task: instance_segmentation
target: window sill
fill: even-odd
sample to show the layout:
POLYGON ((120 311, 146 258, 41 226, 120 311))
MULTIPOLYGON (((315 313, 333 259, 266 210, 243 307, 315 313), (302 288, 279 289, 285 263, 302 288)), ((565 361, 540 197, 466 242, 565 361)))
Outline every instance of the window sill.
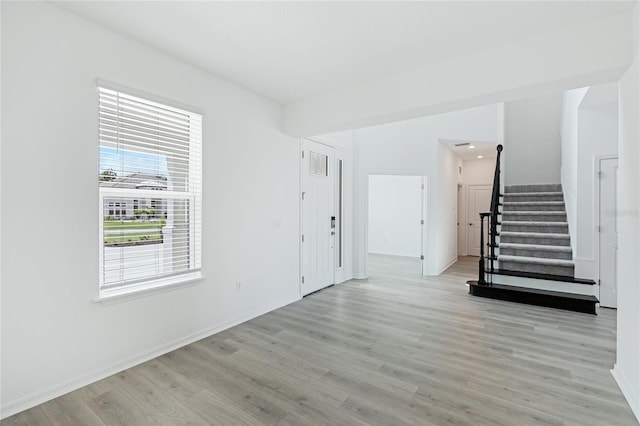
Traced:
POLYGON ((155 294, 162 293, 197 284, 205 278, 199 270, 188 274, 156 280, 125 286, 107 289, 101 289, 95 302, 103 305, 108 305, 133 300, 155 294))

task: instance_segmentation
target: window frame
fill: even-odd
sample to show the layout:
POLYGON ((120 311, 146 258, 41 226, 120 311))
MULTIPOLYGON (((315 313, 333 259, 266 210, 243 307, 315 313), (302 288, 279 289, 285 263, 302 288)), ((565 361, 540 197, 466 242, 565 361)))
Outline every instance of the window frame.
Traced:
MULTIPOLYGON (((100 88, 121 93, 164 108, 168 108, 187 113, 193 118, 198 117, 200 126, 200 134, 190 132, 188 146, 195 148, 194 155, 189 155, 188 161, 189 185, 184 191, 143 189, 104 187, 98 182, 98 225, 99 261, 98 294, 96 301, 103 303, 132 297, 136 298, 147 293, 162 291, 198 281, 204 278, 202 274, 202 148, 202 124, 204 120, 203 110, 177 102, 102 80, 96 80, 97 106, 100 104, 100 88), (117 284, 105 284, 104 263, 104 233, 105 199, 122 199, 132 198, 138 201, 140 197, 149 199, 178 200, 187 201, 191 207, 188 222, 189 248, 189 268, 172 274, 161 274, 117 284)), ((101 140, 98 134, 98 163, 100 163, 101 140)), ((101 112, 97 109, 97 128, 100 129, 101 112)))

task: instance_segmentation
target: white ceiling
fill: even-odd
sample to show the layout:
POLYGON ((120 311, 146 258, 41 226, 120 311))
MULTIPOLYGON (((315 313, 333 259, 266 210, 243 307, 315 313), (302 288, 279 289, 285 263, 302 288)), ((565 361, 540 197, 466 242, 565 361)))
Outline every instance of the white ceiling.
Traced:
POLYGON ((463 160, 472 160, 477 159, 480 154, 484 159, 494 158, 498 155, 496 149, 497 145, 496 142, 464 140, 440 139, 439 141, 453 152, 458 157, 463 160), (468 143, 471 145, 461 146, 455 146, 463 143, 468 143), (475 148, 470 148, 469 146, 473 146, 475 148))
POLYGON ((552 29, 566 27, 582 20, 593 20, 628 11, 633 2, 603 1, 532 1, 486 2, 482 1, 414 2, 273 2, 186 2, 142 1, 86 2, 56 2, 65 9, 151 46, 227 80, 250 89, 283 104, 307 98, 480 50, 496 46, 552 29))

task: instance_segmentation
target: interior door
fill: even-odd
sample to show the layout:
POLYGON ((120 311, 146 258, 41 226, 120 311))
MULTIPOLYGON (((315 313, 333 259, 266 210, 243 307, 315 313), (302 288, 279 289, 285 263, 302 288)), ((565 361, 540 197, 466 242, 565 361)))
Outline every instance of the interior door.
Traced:
POLYGON ((324 288, 335 283, 335 255, 334 251, 336 228, 336 215, 334 210, 335 168, 335 156, 333 148, 304 138, 303 142, 302 165, 302 233, 301 237, 302 253, 302 273, 301 292, 303 296, 324 288))
MULTIPOLYGON (((491 199, 492 189, 492 185, 469 185, 468 190, 467 204, 468 210, 468 216, 467 249, 468 255, 473 256, 480 256, 480 219, 479 214, 489 212, 491 199)), ((485 221, 485 232, 487 226, 485 221)))
POLYGON ((462 185, 458 185, 457 198, 457 242, 458 248, 457 252, 459 256, 467 256, 467 227, 465 215, 466 212, 464 200, 464 188, 462 185))
POLYGON ((616 200, 618 160, 614 158, 600 159, 599 170, 599 263, 600 287, 600 305, 604 307, 617 308, 617 255, 618 248, 617 219, 615 214, 616 208, 616 200))

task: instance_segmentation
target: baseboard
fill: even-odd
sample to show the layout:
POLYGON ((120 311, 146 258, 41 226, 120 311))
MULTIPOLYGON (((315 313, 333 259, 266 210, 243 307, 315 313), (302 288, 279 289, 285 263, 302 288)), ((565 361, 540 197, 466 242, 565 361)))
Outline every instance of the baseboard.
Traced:
POLYGON ((245 322, 300 300, 300 298, 292 300, 231 320, 156 347, 150 350, 125 360, 80 376, 66 382, 31 394, 25 397, 3 404, 0 410, 0 420, 18 413, 103 379, 177 349, 245 322))
POLYGON ((631 388, 628 384, 624 377, 619 371, 616 364, 612 370, 610 370, 611 373, 633 412, 637 420, 640 422, 640 408, 638 396, 631 388))
POLYGON ((368 279, 369 278, 368 275, 354 275, 352 279, 360 280, 364 279, 368 279))

